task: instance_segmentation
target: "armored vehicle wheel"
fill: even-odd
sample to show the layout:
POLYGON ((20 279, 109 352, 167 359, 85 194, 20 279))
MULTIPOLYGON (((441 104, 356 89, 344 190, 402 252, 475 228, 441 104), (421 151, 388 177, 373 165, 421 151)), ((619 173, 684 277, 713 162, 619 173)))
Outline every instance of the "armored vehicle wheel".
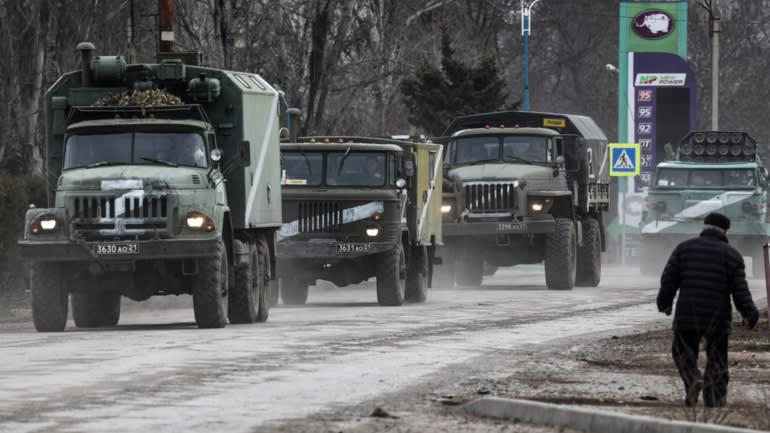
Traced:
POLYGON ((301 305, 306 303, 308 295, 309 284, 305 280, 297 278, 282 278, 280 281, 280 295, 284 304, 289 305, 301 305))
MULTIPOLYGON (((258 255, 255 243, 249 241, 248 246, 244 246, 249 252, 249 259, 248 263, 241 263, 236 266, 234 278, 234 285, 230 287, 227 298, 228 304, 228 316, 230 323, 237 324, 243 324, 256 322, 259 305, 259 295, 260 287, 258 255)), ((233 242, 242 242, 237 240, 233 242)))
POLYGON ((405 254, 401 243, 397 243, 396 247, 392 250, 381 254, 378 258, 376 273, 377 298, 380 306, 399 306, 403 304, 406 272, 405 254))
POLYGON ((227 293, 229 264, 225 244, 220 238, 215 256, 209 258, 201 259, 199 265, 199 274, 192 280, 193 303, 196 322, 199 328, 223 328, 227 324, 222 302, 223 293, 227 293))
POLYGON ((587 218, 582 222, 583 238, 583 245, 578 248, 576 286, 595 287, 599 285, 601 277, 601 234, 599 222, 595 219, 591 218, 587 218))
POLYGON ((68 293, 62 284, 62 274, 59 264, 35 263, 31 266, 30 275, 30 289, 32 297, 32 311, 34 327, 38 332, 62 332, 66 326, 68 311, 68 293))
POLYGON ((257 275, 259 287, 259 299, 256 321, 260 323, 267 321, 269 314, 270 305, 269 300, 269 296, 271 277, 271 268, 268 242, 262 237, 258 237, 256 244, 257 256, 259 267, 259 271, 257 275))
POLYGON ((117 325, 120 317, 121 297, 120 293, 114 292, 90 291, 72 293, 71 298, 72 310, 72 314, 75 325, 79 328, 89 328, 96 327, 113 326, 117 325))
POLYGON ((570 290, 574 287, 575 283, 577 263, 577 243, 575 226, 571 219, 556 218, 556 226, 553 232, 548 234, 546 238, 545 253, 545 270, 546 284, 549 289, 556 290, 570 290))
POLYGON ((407 269, 407 276, 405 286, 405 300, 409 302, 420 303, 426 301, 427 293, 429 268, 428 251, 426 247, 421 246, 417 246, 412 248, 407 269))
POLYGON ((467 287, 480 287, 482 283, 484 271, 484 264, 482 256, 478 253, 474 254, 460 255, 455 263, 455 281, 458 286, 467 287))

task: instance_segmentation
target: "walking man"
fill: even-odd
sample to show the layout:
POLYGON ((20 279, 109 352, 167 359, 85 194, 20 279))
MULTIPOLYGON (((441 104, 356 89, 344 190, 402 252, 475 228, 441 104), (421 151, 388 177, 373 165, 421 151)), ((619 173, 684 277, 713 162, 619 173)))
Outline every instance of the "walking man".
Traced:
POLYGON ((662 274, 657 302, 658 310, 670 316, 675 295, 679 292, 673 326, 672 356, 685 385, 685 402, 687 406, 695 406, 702 390, 705 407, 720 407, 725 405, 729 379, 728 368, 728 337, 731 331, 732 313, 731 298, 743 318, 743 325, 751 330, 758 322, 758 312, 746 282, 743 258, 737 250, 728 244, 727 231, 730 227, 730 220, 722 214, 712 212, 704 220, 705 226, 700 236, 680 243, 673 251, 662 274), (697 362, 700 343, 705 338, 707 362, 703 377, 698 368, 697 362))

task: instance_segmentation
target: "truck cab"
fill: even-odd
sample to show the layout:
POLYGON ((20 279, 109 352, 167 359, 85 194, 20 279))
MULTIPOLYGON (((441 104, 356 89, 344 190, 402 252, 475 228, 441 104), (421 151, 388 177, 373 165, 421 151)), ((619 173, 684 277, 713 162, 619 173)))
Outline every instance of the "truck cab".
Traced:
MULTIPOLYGON (((425 300, 435 244, 440 241, 440 185, 430 181, 428 171, 440 168, 440 146, 368 137, 312 137, 300 139, 298 143, 283 143, 281 155, 284 223, 278 233, 278 265, 280 281, 280 296, 285 304, 301 304, 306 302, 309 287, 321 278, 342 287, 377 277, 377 301, 382 305, 400 305, 404 300, 421 302, 425 300)), ((273 302, 277 302, 278 293, 273 293, 273 302)))

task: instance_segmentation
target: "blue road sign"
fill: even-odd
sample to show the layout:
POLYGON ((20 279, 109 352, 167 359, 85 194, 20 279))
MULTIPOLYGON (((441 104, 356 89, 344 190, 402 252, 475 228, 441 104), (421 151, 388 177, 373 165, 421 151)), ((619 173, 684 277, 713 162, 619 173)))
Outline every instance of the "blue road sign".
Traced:
POLYGON ((637 143, 609 143, 610 150, 609 154, 610 160, 610 176, 634 176, 639 175, 641 166, 640 159, 640 145, 637 143))

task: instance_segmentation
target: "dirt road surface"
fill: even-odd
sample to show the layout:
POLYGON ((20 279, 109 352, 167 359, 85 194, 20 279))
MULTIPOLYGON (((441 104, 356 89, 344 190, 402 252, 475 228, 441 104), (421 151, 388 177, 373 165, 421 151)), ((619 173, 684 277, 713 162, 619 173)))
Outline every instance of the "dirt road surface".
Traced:
POLYGON ((486 421, 472 421, 446 411, 463 392, 489 393, 482 387, 486 368, 511 354, 528 354, 609 333, 630 333, 662 322, 654 306, 657 281, 620 269, 607 269, 600 287, 551 292, 544 288, 542 270, 512 269, 487 278, 480 289, 431 289, 427 303, 393 308, 378 307, 372 284, 346 289, 311 288, 308 306, 274 308, 267 324, 229 326, 220 330, 199 330, 194 326, 190 297, 181 297, 171 309, 168 300, 161 300, 162 309, 151 302, 125 308, 118 328, 79 331, 70 323, 67 333, 36 334, 29 322, 0 324, 0 432, 95 432, 182 431, 187 432, 342 431, 541 431, 486 421), (385 407, 385 417, 368 417, 375 407, 385 407))

